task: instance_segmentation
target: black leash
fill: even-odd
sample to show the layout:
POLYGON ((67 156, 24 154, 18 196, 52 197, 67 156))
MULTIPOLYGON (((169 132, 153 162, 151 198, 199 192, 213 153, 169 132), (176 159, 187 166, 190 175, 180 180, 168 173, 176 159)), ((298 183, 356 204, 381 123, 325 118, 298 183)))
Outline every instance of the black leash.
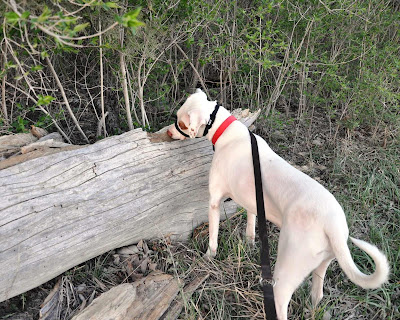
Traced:
POLYGON ((269 250, 267 222, 265 216, 265 212, 262 183, 261 174, 260 161, 258 147, 256 138, 253 133, 249 131, 251 139, 252 154, 255 182, 256 198, 258 222, 259 235, 261 243, 260 255, 261 267, 261 275, 260 284, 262 287, 264 298, 264 307, 266 316, 268 320, 277 320, 274 300, 273 287, 275 283, 272 275, 269 257, 269 250))
MULTIPOLYGON (((275 320, 277 319, 274 300, 273 287, 275 283, 272 275, 269 257, 269 250, 267 222, 265 216, 265 210, 261 174, 260 161, 257 141, 253 133, 249 131, 251 139, 252 155, 254 171, 256 196, 259 235, 261 243, 260 255, 261 265, 261 275, 260 284, 262 287, 264 298, 264 308, 266 316, 268 320, 275 320)), ((215 120, 220 104, 217 102, 204 131, 203 136, 206 136, 209 130, 212 126, 215 120)), ((190 137, 181 130, 178 124, 178 119, 176 119, 175 124, 176 129, 185 137, 190 137)))

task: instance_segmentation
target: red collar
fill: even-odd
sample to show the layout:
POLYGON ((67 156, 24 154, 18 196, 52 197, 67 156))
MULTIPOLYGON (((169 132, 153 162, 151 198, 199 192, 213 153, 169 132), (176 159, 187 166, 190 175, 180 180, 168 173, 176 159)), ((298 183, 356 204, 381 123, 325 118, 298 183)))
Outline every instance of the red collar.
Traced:
POLYGON ((236 120, 238 120, 232 115, 226 119, 219 127, 214 134, 212 140, 212 144, 215 145, 215 144, 219 138, 227 128, 228 128, 230 124, 236 120))

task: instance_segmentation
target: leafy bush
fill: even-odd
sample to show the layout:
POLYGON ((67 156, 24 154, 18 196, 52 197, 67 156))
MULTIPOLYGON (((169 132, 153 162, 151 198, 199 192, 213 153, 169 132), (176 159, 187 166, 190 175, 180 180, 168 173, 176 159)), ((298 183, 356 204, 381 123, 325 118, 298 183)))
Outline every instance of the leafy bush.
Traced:
POLYGON ((390 1, 296 1, 234 1, 220 2, 201 0, 171 2, 167 1, 110 2, 85 0, 80 2, 66 1, 62 3, 46 1, 44 6, 30 1, 22 6, 8 0, 2 5, 4 12, 2 39, 2 121, 4 130, 17 130, 12 124, 21 116, 29 123, 35 123, 43 113, 52 119, 53 124, 74 142, 82 142, 88 135, 90 142, 96 139, 96 131, 102 118, 106 114, 104 135, 118 133, 137 126, 156 129, 170 122, 170 116, 189 92, 197 86, 203 87, 212 99, 217 99, 230 108, 242 107, 262 108, 267 115, 275 108, 293 114, 299 122, 316 108, 327 114, 327 119, 336 129, 335 135, 345 133, 350 137, 355 130, 364 130, 373 136, 384 135, 392 139, 399 137, 399 33, 399 12, 390 1), (55 98, 46 105, 38 103, 39 95, 55 98), (18 103, 25 107, 24 113, 14 107, 18 103), (65 97, 61 94, 57 76, 65 92, 65 97), (133 28, 134 34, 123 28, 133 28), (51 64, 56 72, 51 72, 51 64))

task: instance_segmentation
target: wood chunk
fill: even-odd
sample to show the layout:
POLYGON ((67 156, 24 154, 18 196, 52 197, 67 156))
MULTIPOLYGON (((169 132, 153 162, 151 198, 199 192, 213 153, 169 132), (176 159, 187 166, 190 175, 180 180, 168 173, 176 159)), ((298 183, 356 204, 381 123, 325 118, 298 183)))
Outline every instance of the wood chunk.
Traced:
POLYGON ((20 147, 34 142, 38 140, 33 134, 29 133, 22 133, 18 134, 9 135, 1 136, 0 139, 0 147, 1 149, 9 147, 20 147))
POLYGON ((61 279, 60 279, 46 298, 42 304, 39 313, 39 320, 50 320, 57 319, 60 310, 59 309, 60 305, 59 304, 59 298, 61 279))
POLYGON ((161 320, 173 320, 177 319, 180 314, 182 310, 184 305, 184 301, 185 301, 189 300, 192 295, 204 281, 208 279, 209 275, 210 274, 206 274, 202 276, 197 276, 195 279, 185 286, 183 290, 184 298, 182 296, 178 295, 176 299, 172 302, 171 306, 168 309, 163 315, 160 319, 161 320))
POLYGON ((94 300, 89 306, 71 320, 115 320, 138 319, 155 320, 159 319, 168 307, 179 291, 179 283, 173 276, 165 274, 158 274, 154 273, 136 282, 123 284, 117 286, 104 293, 94 300))

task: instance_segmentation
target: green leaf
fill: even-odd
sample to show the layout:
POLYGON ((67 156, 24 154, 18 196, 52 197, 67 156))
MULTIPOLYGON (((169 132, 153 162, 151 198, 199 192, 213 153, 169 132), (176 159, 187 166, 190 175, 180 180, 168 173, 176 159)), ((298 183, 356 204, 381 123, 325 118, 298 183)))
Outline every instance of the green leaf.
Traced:
POLYGON ((25 11, 21 16, 21 19, 27 20, 30 15, 30 12, 29 11, 25 11))
MULTIPOLYGON (((131 29, 134 34, 136 29, 137 28, 146 24, 138 20, 137 19, 141 9, 141 7, 138 7, 136 10, 125 13, 122 17, 122 25, 131 29)), ((121 23, 121 19, 117 19, 117 21, 121 23)))
POLYGON ((86 28, 89 24, 90 23, 83 23, 85 24, 80 24, 75 26, 73 30, 74 33, 77 33, 81 31, 86 28))
POLYGON ((20 18, 17 13, 13 12, 6 12, 4 16, 5 16, 7 22, 11 24, 13 24, 19 21, 20 18))
POLYGON ((8 61, 5 65, 5 67, 4 65, 5 69, 13 68, 17 68, 17 65, 12 63, 13 62, 8 61))
POLYGON ((49 105, 52 101, 56 99, 57 98, 48 95, 44 96, 43 95, 39 95, 39 99, 38 100, 37 105, 49 105))
POLYGON ((42 70, 43 68, 44 67, 40 65, 36 65, 36 66, 31 67, 31 71, 33 72, 42 70))
POLYGON ((120 8, 120 7, 117 3, 113 2, 108 2, 104 3, 104 6, 108 8, 120 8))
POLYGON ((42 59, 44 59, 44 58, 49 56, 47 52, 46 51, 42 51, 40 54, 42 59))
POLYGON ((44 22, 49 18, 51 13, 48 7, 46 6, 45 5, 43 12, 37 19, 38 22, 44 22))

